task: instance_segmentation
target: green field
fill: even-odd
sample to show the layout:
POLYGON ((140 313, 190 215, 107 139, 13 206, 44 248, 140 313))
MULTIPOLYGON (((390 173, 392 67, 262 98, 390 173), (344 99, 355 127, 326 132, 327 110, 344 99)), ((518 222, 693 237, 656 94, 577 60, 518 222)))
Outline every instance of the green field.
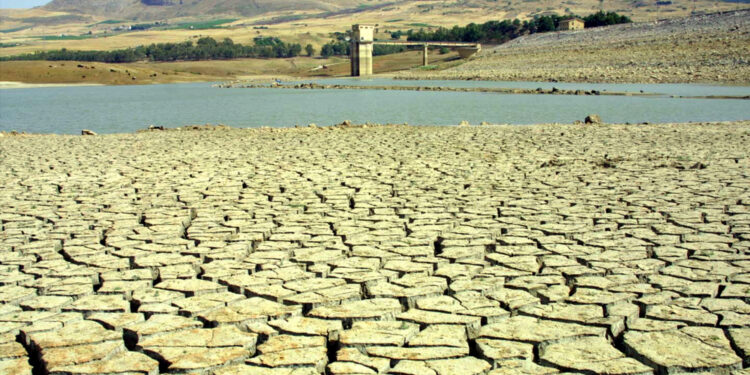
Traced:
POLYGON ((38 37, 39 39, 47 41, 68 40, 78 40, 89 39, 95 36, 93 35, 83 34, 85 35, 72 35, 52 36, 54 35, 42 36, 38 37))
POLYGON ((223 24, 231 23, 237 21, 237 19, 219 19, 217 20, 208 21, 200 22, 196 22, 180 23, 168 28, 169 29, 193 29, 197 30, 206 29, 221 28, 223 24))
POLYGON ((115 20, 107 20, 96 23, 97 24, 115 24, 124 23, 127 21, 115 20))
POLYGON ((24 30, 30 28, 30 26, 22 26, 18 27, 9 29, 0 30, 0 33, 11 33, 24 30))

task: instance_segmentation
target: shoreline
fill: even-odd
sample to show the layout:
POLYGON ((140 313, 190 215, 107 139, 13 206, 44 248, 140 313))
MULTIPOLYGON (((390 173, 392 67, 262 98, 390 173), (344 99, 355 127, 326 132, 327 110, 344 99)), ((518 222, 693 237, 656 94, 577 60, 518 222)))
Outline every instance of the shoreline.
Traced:
MULTIPOLYGON (((390 79, 402 81, 474 81, 497 82, 509 82, 577 84, 662 84, 666 85, 673 84, 737 87, 750 87, 750 81, 718 80, 699 81, 681 80, 657 82, 645 79, 619 80, 573 79, 577 77, 566 77, 572 79, 566 80, 540 76, 535 79, 526 79, 522 77, 500 76, 469 76, 461 74, 451 74, 447 72, 438 71, 427 74, 410 72, 387 72, 374 74, 371 78, 378 79, 390 79)), ((218 79, 214 77, 203 79, 195 79, 164 82, 159 81, 130 83, 68 82, 64 83, 54 82, 36 82, 32 83, 21 81, 0 81, 0 90, 24 88, 106 86, 124 86, 161 84, 231 82, 238 81, 256 83, 272 83, 276 77, 286 80, 305 80, 316 79, 320 80, 335 79, 355 79, 361 77, 343 76, 294 76, 286 74, 279 75, 260 74, 256 76, 250 75, 239 76, 229 81, 218 79)))
POLYGON ((207 135, 216 134, 224 134, 228 132, 255 133, 315 132, 370 130, 399 128, 408 129, 427 129, 438 128, 443 129, 456 128, 468 130, 473 129, 504 128, 561 128, 578 129, 583 128, 598 129, 604 127, 618 128, 623 127, 629 128, 669 126, 750 126, 750 118, 746 120, 679 122, 652 123, 648 122, 638 123, 588 123, 578 120, 571 123, 534 123, 526 124, 494 123, 484 122, 476 124, 439 124, 375 123, 370 122, 355 124, 348 120, 337 124, 325 125, 310 124, 305 126, 297 125, 280 126, 238 127, 223 124, 187 125, 174 127, 152 126, 130 132, 106 133, 98 133, 85 129, 81 130, 87 134, 49 133, 37 133, 13 130, 9 131, 0 131, 0 140, 29 137, 80 137, 87 138, 127 136, 145 134, 155 135, 164 134, 189 134, 198 133, 207 135))
POLYGON ((0 90, 24 89, 29 88, 40 88, 63 87, 77 87, 100 86, 106 86, 105 84, 97 83, 31 83, 12 81, 0 81, 0 90))
POLYGON ((466 92, 473 92, 507 94, 548 95, 604 96, 627 96, 650 97, 666 97, 680 99, 727 99, 750 100, 750 95, 671 95, 646 92, 593 90, 571 89, 559 89, 553 86, 551 89, 499 88, 473 87, 427 86, 372 85, 356 85, 305 83, 291 84, 279 84, 237 83, 228 82, 212 86, 218 88, 262 88, 285 89, 312 90, 374 90, 397 91, 466 92))
MULTIPOLYGON (((297 84, 275 84, 274 76, 266 75, 260 75, 254 78, 245 75, 241 82, 231 81, 219 82, 215 80, 207 80, 139 83, 135 85, 152 85, 194 83, 214 83, 213 86, 219 88, 266 88, 289 89, 332 89, 418 91, 481 92, 507 94, 538 94, 571 95, 639 96, 646 97, 664 97, 688 99, 727 99, 750 100, 750 95, 713 95, 681 96, 647 92, 591 90, 576 90, 552 88, 548 89, 465 87, 435 86, 364 85, 332 84, 305 83, 297 84)), ((402 81, 451 81, 498 82, 580 84, 594 84, 598 85, 619 84, 682 85, 738 87, 750 87, 750 83, 726 82, 640 82, 636 81, 616 82, 585 81, 531 80, 509 80, 489 77, 475 78, 444 77, 436 76, 414 77, 406 77, 386 73, 374 75, 370 78, 377 79, 390 79, 402 81)), ((0 81, 0 90, 6 90, 36 88, 112 86, 133 86, 133 84, 75 83, 31 83, 16 81, 0 81)), ((317 79, 322 81, 330 79, 356 79, 361 77, 328 77, 282 76, 286 80, 302 80, 317 79)))

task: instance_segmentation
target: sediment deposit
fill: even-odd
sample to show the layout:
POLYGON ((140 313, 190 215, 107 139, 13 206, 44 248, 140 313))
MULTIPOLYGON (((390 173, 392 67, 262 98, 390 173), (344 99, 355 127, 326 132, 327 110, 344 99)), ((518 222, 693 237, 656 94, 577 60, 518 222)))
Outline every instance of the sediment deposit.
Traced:
POLYGON ((347 127, 284 129, 153 130, 135 134, 81 136, 4 135, 0 140, 0 374, 50 373, 55 374, 144 374, 196 372, 206 374, 545 374, 560 373, 653 374, 700 370, 723 374, 745 374, 750 342, 750 121, 714 124, 489 126, 477 127, 347 127))

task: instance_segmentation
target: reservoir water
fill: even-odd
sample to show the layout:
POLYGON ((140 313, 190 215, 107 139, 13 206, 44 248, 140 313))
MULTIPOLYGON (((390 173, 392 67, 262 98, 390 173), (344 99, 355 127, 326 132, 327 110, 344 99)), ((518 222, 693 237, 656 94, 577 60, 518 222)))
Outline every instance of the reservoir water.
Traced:
POLYGON ((408 123, 414 125, 455 125, 464 120, 474 124, 484 121, 504 124, 571 123, 593 113, 599 114, 605 122, 613 123, 726 121, 750 119, 750 101, 735 99, 697 99, 671 98, 670 95, 696 96, 717 95, 750 96, 750 86, 738 86, 615 84, 461 81, 416 81, 335 79, 316 82, 362 85, 397 85, 471 87, 549 88, 660 93, 664 95, 649 97, 504 94, 475 92, 447 92, 360 90, 322 90, 215 88, 209 83, 127 86, 52 87, 0 90, 0 131, 22 131, 36 133, 80 134, 80 129, 89 129, 99 133, 128 133, 154 125, 170 127, 197 124, 224 124, 236 127, 287 127, 312 123, 329 125, 349 120, 355 123, 408 123))

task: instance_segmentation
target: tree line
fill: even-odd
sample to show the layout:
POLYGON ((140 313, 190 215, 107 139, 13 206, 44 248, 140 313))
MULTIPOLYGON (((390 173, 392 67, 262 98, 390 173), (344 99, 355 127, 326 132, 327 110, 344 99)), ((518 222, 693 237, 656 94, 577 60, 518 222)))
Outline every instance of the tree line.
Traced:
MULTIPOLYGON (((336 41, 331 41, 323 45, 321 49, 321 56, 325 58, 336 55, 350 55, 350 43, 344 40, 334 40, 336 41)), ((398 53, 408 50, 406 46, 388 45, 381 45, 375 44, 373 47, 373 56, 377 56, 398 53)))
POLYGON ((523 35, 544 32, 554 31, 558 29, 561 21, 574 18, 579 18, 583 20, 587 28, 633 22, 628 16, 620 15, 615 12, 606 12, 600 11, 585 17, 578 17, 574 15, 552 15, 536 17, 530 20, 521 21, 517 19, 498 21, 491 21, 481 24, 471 23, 463 27, 457 25, 449 29, 440 27, 434 31, 416 30, 409 30, 405 33, 399 31, 391 34, 395 39, 405 34, 408 41, 445 41, 503 43, 523 35))
MULTIPOLYGON (((245 45, 234 43, 229 37, 219 42, 210 37, 202 37, 195 43, 188 41, 180 43, 161 43, 109 51, 81 51, 64 49, 48 51, 39 51, 34 53, 0 58, 4 60, 48 60, 52 61, 65 60, 113 63, 124 63, 147 60, 154 61, 199 60, 246 58, 273 58, 294 57, 300 55, 303 49, 300 44, 286 43, 275 37, 255 37, 253 45, 245 45)), ((310 56, 314 50, 311 45, 307 45, 306 51, 310 56)))

